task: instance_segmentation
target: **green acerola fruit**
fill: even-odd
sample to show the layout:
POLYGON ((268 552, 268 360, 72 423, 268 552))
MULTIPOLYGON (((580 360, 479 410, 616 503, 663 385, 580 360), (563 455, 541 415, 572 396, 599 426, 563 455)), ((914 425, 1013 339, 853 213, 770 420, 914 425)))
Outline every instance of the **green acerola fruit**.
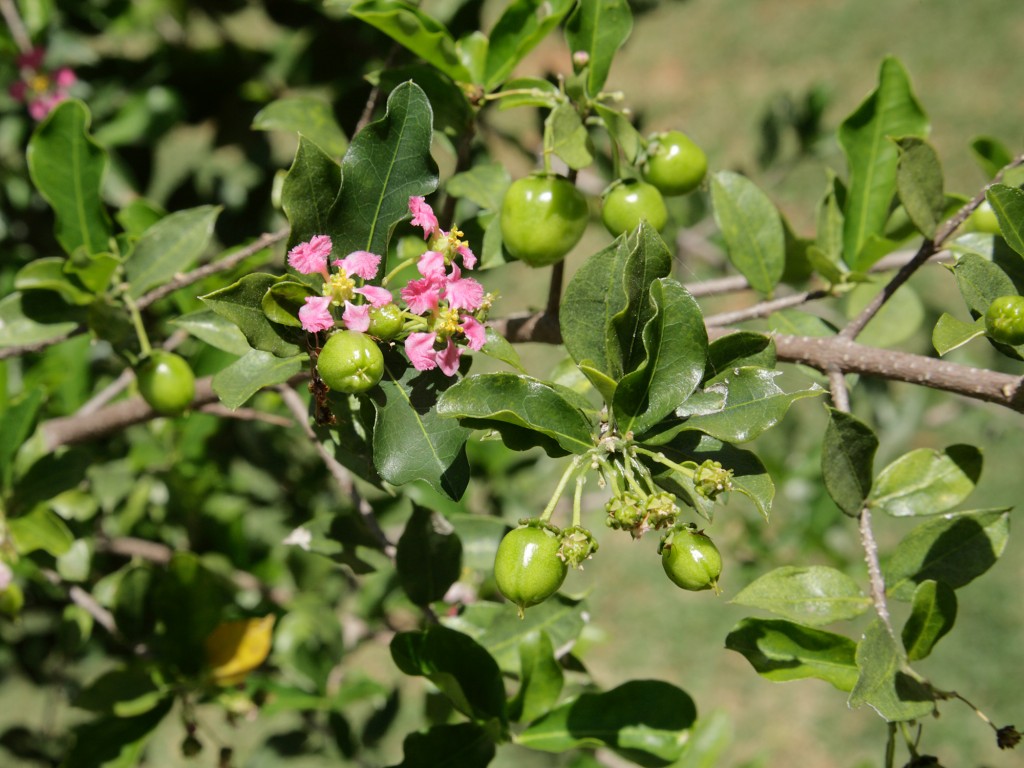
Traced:
POLYGON ((539 604, 555 593, 563 582, 567 573, 567 565, 559 556, 561 537, 547 528, 527 525, 515 529, 507 533, 500 543, 495 557, 494 572, 498 588, 505 597, 517 605, 521 616, 526 608, 539 604))
POLYGON ((504 247, 511 256, 533 267, 547 266, 561 261, 582 237, 588 223, 588 207, 584 195, 566 178, 555 175, 533 175, 514 181, 507 191, 502 204, 500 223, 504 247))
POLYGON ((374 339, 366 334, 355 331, 345 330, 334 333, 323 346, 317 359, 317 370, 320 377, 331 390, 351 394, 364 393, 378 384, 383 375, 384 363, 381 351, 374 339))
POLYGON ((675 530, 668 535, 662 545, 662 564, 665 572, 673 583, 684 589, 694 591, 713 589, 717 592, 717 584, 722 568, 722 558, 717 548, 709 536, 688 527, 675 530))
POLYGON ((164 350, 154 350, 144 359, 136 370, 137 382, 140 394, 153 410, 164 416, 177 416, 184 412, 192 402, 195 395, 195 377, 189 365, 182 357, 164 350))
POLYGON ((681 131, 669 131, 652 136, 647 147, 647 158, 642 170, 644 179, 666 196, 683 195, 697 188, 703 180, 707 171, 707 158, 703 150, 681 131))
POLYGON ((989 337, 998 342, 1014 346, 1024 344, 1024 297, 1011 295, 996 298, 990 305, 984 316, 986 332, 989 337))

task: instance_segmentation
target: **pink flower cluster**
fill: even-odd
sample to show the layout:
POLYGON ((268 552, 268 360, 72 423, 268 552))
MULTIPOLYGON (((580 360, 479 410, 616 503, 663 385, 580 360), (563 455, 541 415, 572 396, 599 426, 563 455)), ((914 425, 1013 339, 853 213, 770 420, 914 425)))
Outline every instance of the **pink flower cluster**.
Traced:
POLYGON ((17 101, 28 104, 28 110, 33 119, 40 121, 48 115, 56 105, 68 98, 70 87, 78 80, 70 68, 61 68, 51 73, 41 69, 46 50, 37 47, 30 52, 19 56, 17 62, 20 79, 11 85, 9 89, 10 95, 17 101))
MULTIPOLYGON (((404 348, 411 363, 418 370, 439 369, 450 377, 457 372, 464 345, 477 351, 485 344, 486 334, 481 319, 489 307, 491 298, 476 280, 464 276, 455 259, 459 257, 465 269, 472 269, 478 260, 455 227, 447 232, 441 230, 432 209, 423 198, 414 196, 408 201, 413 225, 423 229, 429 248, 415 261, 420 277, 409 281, 399 292, 405 308, 407 334, 404 340, 404 348)), ((370 326, 370 310, 392 304, 393 298, 389 289, 364 283, 376 278, 382 258, 366 251, 356 251, 341 259, 329 260, 333 245, 329 236, 318 235, 290 249, 288 263, 301 274, 320 274, 324 279, 322 295, 308 297, 298 314, 301 325, 308 333, 329 330, 337 324, 331 307, 344 307, 340 323, 347 329, 366 333, 370 326), (333 273, 328 265, 339 268, 333 273)))

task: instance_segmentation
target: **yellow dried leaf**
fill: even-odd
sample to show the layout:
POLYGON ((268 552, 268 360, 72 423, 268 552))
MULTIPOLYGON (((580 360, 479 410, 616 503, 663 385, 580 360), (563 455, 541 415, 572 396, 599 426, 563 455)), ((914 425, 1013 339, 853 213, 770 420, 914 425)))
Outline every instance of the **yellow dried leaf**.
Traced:
POLYGON ((223 685, 232 685, 243 681, 248 674, 263 663, 269 654, 272 643, 272 631, 275 619, 272 614, 259 618, 223 622, 205 639, 205 651, 212 678, 217 683, 223 685))

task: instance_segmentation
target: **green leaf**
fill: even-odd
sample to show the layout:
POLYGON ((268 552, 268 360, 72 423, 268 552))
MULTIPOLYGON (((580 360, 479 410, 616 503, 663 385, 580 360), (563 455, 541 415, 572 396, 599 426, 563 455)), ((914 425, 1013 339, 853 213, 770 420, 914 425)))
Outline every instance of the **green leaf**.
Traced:
POLYGON ((873 258, 861 254, 872 235, 881 235, 888 218, 896 184, 898 157, 897 146, 889 139, 896 137, 925 137, 928 130, 927 118, 912 92, 908 77, 901 63, 896 58, 888 57, 881 64, 878 87, 839 127, 838 138, 847 158, 850 180, 844 215, 844 258, 852 269, 862 271, 871 266, 873 258))
POLYGON ((967 323, 943 312, 932 331, 932 343, 939 355, 943 356, 967 343, 975 338, 985 335, 984 317, 977 317, 973 323, 967 323))
POLYGON ((857 680, 858 672, 855 660, 857 645, 845 636, 806 627, 788 621, 745 618, 726 637, 726 648, 736 651, 745 657, 759 675, 776 682, 810 678, 823 679, 842 691, 851 691, 857 680))
POLYGON ((896 178, 897 188, 900 200, 914 226, 927 238, 931 238, 942 220, 945 209, 945 199, 942 168, 937 154, 930 144, 919 137, 896 138, 899 155, 896 178))
POLYGON ((392 658, 403 674, 427 677, 449 698, 457 710, 484 724, 495 720, 504 725, 506 721, 504 685, 498 665, 488 652, 469 636, 440 625, 434 625, 421 632, 402 632, 395 635, 390 644, 392 658))
POLYGON ((740 443, 754 439, 782 420, 792 403, 802 398, 820 396, 824 391, 815 384, 809 389, 786 393, 774 381, 781 373, 754 367, 741 367, 722 374, 708 387, 708 391, 725 393, 724 406, 715 412, 692 416, 681 422, 665 421, 663 430, 644 439, 645 443, 656 445, 665 444, 682 431, 700 431, 725 442, 740 443))
POLYGON ((912 611, 903 628, 902 635, 903 645, 910 660, 919 660, 927 657, 940 639, 951 630, 955 622, 957 611, 957 600, 954 590, 945 583, 927 579, 919 584, 914 592, 912 611))
POLYGON ((1004 508, 947 514, 920 525, 901 541, 883 570, 888 594, 896 600, 910 601, 918 584, 928 580, 942 581, 952 588, 957 589, 969 583, 989 569, 1004 551, 1009 533, 1009 510, 1004 508))
POLYGON ((569 168, 576 170, 584 168, 594 161, 588 147, 588 133, 575 107, 570 102, 560 102, 548 115, 545 120, 544 143, 544 154, 555 154, 564 161, 569 168))
POLYGON ((379 30, 456 81, 471 82, 470 74, 461 61, 453 38, 445 26, 428 14, 408 3, 397 0, 362 0, 349 7, 349 13, 379 30))
POLYGON ((395 89, 388 98, 386 114, 382 119, 370 124, 355 136, 342 162, 343 187, 329 214, 329 230, 336 253, 344 255, 357 250, 365 250, 381 255, 387 254, 390 235, 395 226, 409 214, 409 197, 429 194, 438 186, 437 168, 430 154, 432 131, 432 109, 424 93, 415 83, 407 82, 395 89))
POLYGON ((163 624, 163 632, 150 640, 155 652, 163 663, 175 665, 184 674, 195 675, 205 666, 204 642, 220 621, 223 608, 230 602, 230 593, 219 577, 206 567, 195 553, 178 551, 172 557, 151 594, 150 603, 158 625, 163 624))
POLYGON ((114 716, 101 718, 75 727, 75 743, 61 764, 61 768, 132 768, 137 765, 148 740, 170 710, 174 701, 173 697, 167 697, 157 706, 145 713, 134 717, 123 718, 114 716))
POLYGON ((621 756, 642 766, 666 766, 676 761, 683 753, 688 732, 696 720, 696 708, 691 698, 682 690, 666 682, 654 680, 632 680, 604 693, 585 693, 553 710, 522 732, 515 740, 519 745, 546 752, 563 752, 577 748, 610 748, 621 756))
POLYGON ((304 341, 305 334, 289 327, 270 322, 263 310, 263 298, 267 291, 280 281, 289 278, 260 273, 254 273, 243 277, 231 285, 200 297, 215 313, 237 325, 253 349, 265 351, 280 357, 292 357, 300 352, 299 344, 304 341))
POLYGON ((997 139, 987 136, 978 136, 971 141, 971 148, 974 158, 988 178, 992 178, 1005 166, 1012 162, 1012 155, 1006 147, 997 139))
POLYGON ((45 393, 42 388, 35 387, 29 389, 4 411, 0 412, 3 427, 0 431, 0 489, 7 490, 13 479, 13 460, 18 450, 30 434, 45 393))
POLYGON ((513 0, 506 8, 491 31, 486 63, 484 86, 486 92, 492 91, 504 81, 519 62, 555 28, 573 7, 575 0, 513 0))
MULTIPOLYGON (((839 180, 830 172, 826 191, 817 207, 817 226, 815 243, 821 255, 834 271, 845 272, 846 268, 842 261, 844 219, 842 208, 845 192, 839 180)), ((828 275, 827 278, 832 282, 838 282, 828 275)))
POLYGON ((868 506, 898 517, 937 514, 952 508, 962 501, 974 490, 982 469, 982 455, 978 449, 969 445, 954 445, 941 452, 932 449, 922 448, 903 455, 888 466, 879 474, 868 498, 868 506))
POLYGON ((229 321, 211 310, 200 310, 175 318, 172 322, 192 335, 213 347, 236 356, 241 356, 248 352, 251 348, 237 325, 229 321))
POLYGON ((14 278, 14 289, 22 291, 39 290, 56 292, 64 302, 69 304, 84 305, 91 303, 95 298, 94 294, 69 276, 65 271, 66 259, 61 257, 45 257, 33 260, 19 269, 14 278))
POLYGON ((823 441, 821 466, 824 485, 830 496, 839 508, 847 515, 858 516, 872 488, 873 460, 879 441, 869 426, 855 416, 830 407, 828 411, 830 418, 823 441))
POLYGON ((485 332, 486 336, 486 341, 480 352, 494 359, 502 362, 521 373, 525 373, 520 357, 514 346, 506 339, 489 326, 486 326, 485 332))
POLYGON ((498 107, 501 111, 522 107, 536 107, 548 109, 554 109, 564 98, 556 85, 547 80, 536 78, 525 77, 507 81, 499 92, 501 97, 498 101, 498 107))
MULTIPOLYGON (((591 256, 574 274, 566 288, 559 317, 562 337, 567 351, 578 364, 583 364, 616 382, 622 373, 622 353, 614 333, 612 319, 625 308, 628 300, 624 285, 625 266, 630 253, 625 238, 618 238, 611 245, 591 256)), ((642 324, 637 324, 636 329, 638 338, 642 324)), ((667 274, 666 270, 656 277, 667 274)))
POLYGON ((782 277, 785 267, 785 239, 781 218, 773 203, 752 181, 737 173, 729 171, 721 171, 712 175, 711 186, 714 217, 724 239, 730 263, 749 281, 752 288, 769 297, 782 277))
POLYGON ((1017 290, 1008 275, 996 264, 983 257, 973 253, 967 253, 960 257, 953 267, 953 272, 962 296, 968 308, 975 317, 984 315, 992 301, 1001 296, 1017 294, 1017 290))
POLYGON ((603 88, 616 54, 629 37, 633 24, 632 14, 627 0, 582 0, 565 23, 565 36, 572 53, 585 52, 589 57, 587 75, 587 93, 595 97, 603 88))
MULTIPOLYGON (((610 326, 606 329, 606 342, 611 360, 621 360, 621 374, 617 366, 607 372, 616 378, 641 368, 648 359, 648 350, 643 335, 643 330, 659 311, 659 307, 651 299, 651 289, 654 281, 667 277, 671 270, 672 257, 660 235, 648 223, 644 222, 627 240, 629 250, 625 261, 621 284, 624 292, 625 305, 612 315, 610 326)), ((691 331, 691 336, 697 336, 700 332, 691 331)))
POLYGON ((522 440, 551 449, 550 441, 554 441, 563 452, 584 454, 594 446, 593 427, 586 415, 568 401, 554 388, 532 377, 509 373, 492 373, 472 376, 462 380, 443 393, 438 402, 437 414, 472 421, 465 422, 472 427, 497 429, 505 437, 504 425, 509 424, 516 428, 507 435, 519 448, 522 440), (523 434, 523 429, 535 432, 536 436, 523 434))
POLYGON ((214 375, 212 383, 213 390, 228 409, 236 409, 242 405, 261 389, 283 383, 302 371, 308 359, 306 353, 289 357, 279 357, 266 351, 251 349, 241 357, 214 375))
MULTIPOLYGON (((858 336, 858 342, 865 345, 877 347, 892 347, 912 338, 921 326, 926 316, 924 305, 913 286, 905 285, 884 304, 858 336)), ((884 281, 873 281, 860 283, 848 294, 846 308, 847 317, 851 319, 867 306, 884 287, 884 281)))
POLYGON ((520 668, 519 648, 532 633, 544 631, 555 648, 563 648, 576 641, 584 627, 585 603, 558 595, 551 598, 527 611, 525 618, 521 619, 511 605, 482 602, 470 605, 458 616, 444 619, 445 625, 470 635, 485 648, 498 663, 504 673, 517 674, 520 668))
POLYGON ((487 731, 474 723, 432 725, 426 732, 408 734, 403 741, 404 760, 394 768, 483 768, 491 763, 496 753, 494 741, 487 731))
POLYGON ((595 112, 601 119, 610 135, 618 145, 627 161, 636 164, 644 147, 644 140, 633 124, 628 114, 596 102, 592 105, 595 112))
POLYGON ((852 619, 864 613, 871 605, 871 600, 864 595, 853 579, 838 570, 824 566, 783 566, 760 577, 746 587, 730 602, 749 607, 767 610, 796 622, 811 626, 821 626, 837 621, 852 619))
POLYGON ((74 536, 63 521, 56 513, 41 504, 27 514, 7 521, 7 528, 16 550, 19 554, 25 555, 40 549, 56 557, 68 552, 74 540, 74 536))
POLYGON ((461 572, 462 544, 449 522, 442 515, 415 504, 412 514, 397 545, 396 566, 399 581, 409 598, 416 604, 422 606, 441 599, 454 582, 458 580, 461 572))
POLYGON ((935 711, 934 697, 929 688, 907 665, 905 656, 883 622, 877 618, 869 627, 857 648, 856 659, 860 674, 849 698, 849 706, 855 708, 867 704, 890 723, 921 719, 935 711))
POLYGON ((1009 246, 1020 255, 1024 256, 1024 190, 1017 187, 1011 187, 1004 184, 994 184, 987 189, 986 197, 996 215, 1003 236, 1009 246))
POLYGON ((81 247, 90 255, 108 251, 112 227, 100 193, 108 154, 88 133, 90 118, 89 109, 79 100, 67 100, 58 105, 36 129, 29 142, 27 153, 28 170, 34 184, 55 213, 55 237, 69 256, 81 247))
POLYGON ((75 707, 89 711, 109 713, 119 717, 132 717, 149 711, 161 703, 167 691, 157 685, 150 673, 139 665, 114 669, 104 673, 87 685, 75 698, 73 702, 75 707))
POLYGON ((308 242, 313 236, 327 233, 329 225, 329 212, 342 186, 342 166, 316 144, 300 135, 296 155, 282 185, 281 204, 290 226, 290 232, 286 247, 289 250, 299 243, 308 242))
POLYGON ((446 192, 455 197, 467 199, 482 209, 493 211, 500 211, 506 191, 511 183, 511 178, 508 171, 503 165, 496 163, 482 163, 451 177, 445 185, 446 192))
POLYGON ((468 485, 469 469, 464 447, 469 431, 454 418, 438 413, 436 406, 440 395, 453 382, 438 370, 421 372, 414 369, 396 355, 385 355, 385 375, 380 384, 382 396, 374 399, 376 418, 373 434, 373 451, 374 465, 382 479, 397 486, 421 479, 453 500, 460 498, 468 485))
POLYGON ((693 393, 703 376, 707 354, 707 333, 700 307, 682 285, 668 278, 661 278, 652 282, 649 290, 651 313, 641 332, 645 356, 639 367, 624 376, 615 389, 614 410, 620 431, 641 435, 660 421, 693 393))
POLYGON ((331 157, 339 157, 347 150, 348 140, 336 122, 331 105, 324 100, 311 96, 295 96, 282 98, 269 103, 254 116, 251 126, 252 130, 294 132, 314 143, 331 157))
POLYGON ((775 367, 777 359, 776 349, 773 341, 768 335, 747 331, 738 331, 718 338, 708 345, 704 379, 709 380, 717 377, 731 368, 752 367, 771 369, 775 367))
POLYGON ((509 719, 513 721, 529 722, 545 714, 555 706, 561 693, 564 681, 564 674, 554 654, 554 648, 546 632, 534 630, 530 632, 519 645, 520 667, 519 677, 520 685, 515 697, 509 702, 509 719))
POLYGON ((129 295, 133 298, 139 298, 150 289, 167 282, 178 274, 189 270, 203 253, 211 241, 214 225, 222 208, 214 206, 202 206, 170 214, 151 226, 140 238, 125 264, 126 276, 130 284, 129 295))
POLYGON ((262 311, 272 323, 288 326, 295 328, 301 328, 301 322, 298 317, 299 310, 304 306, 306 298, 322 295, 305 283, 294 280, 284 279, 271 286, 264 295, 261 304, 262 311))

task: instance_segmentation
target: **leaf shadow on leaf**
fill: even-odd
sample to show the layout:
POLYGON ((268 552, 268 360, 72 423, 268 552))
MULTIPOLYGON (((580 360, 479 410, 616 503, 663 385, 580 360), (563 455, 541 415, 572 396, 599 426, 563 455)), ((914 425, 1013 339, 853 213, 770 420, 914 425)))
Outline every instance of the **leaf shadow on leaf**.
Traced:
MULTIPOLYGON (((962 518, 955 522, 934 541, 922 559, 920 569, 915 573, 904 578, 903 582, 909 581, 914 587, 927 580, 943 581, 954 589, 962 587, 987 571, 998 560, 998 555, 993 549, 985 528, 974 519, 962 518)), ((897 590, 899 582, 892 589, 897 590)))
POLYGON ((902 671, 897 671, 894 676, 894 690, 899 700, 903 702, 931 702, 935 701, 935 695, 927 684, 907 673, 902 671))

